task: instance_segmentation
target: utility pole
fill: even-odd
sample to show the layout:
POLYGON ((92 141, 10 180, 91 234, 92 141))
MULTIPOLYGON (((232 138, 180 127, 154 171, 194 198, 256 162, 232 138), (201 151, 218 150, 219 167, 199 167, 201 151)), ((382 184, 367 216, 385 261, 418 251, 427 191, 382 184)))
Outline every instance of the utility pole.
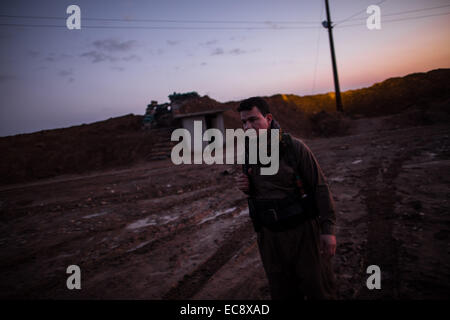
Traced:
POLYGON ((327 19, 327 21, 323 21, 322 24, 324 27, 328 29, 329 38, 331 54, 333 70, 335 90, 336 103, 336 107, 338 112, 343 112, 343 108, 341 99, 339 82, 335 55, 333 38, 332 29, 332 24, 329 11, 329 7, 328 0, 325 0, 327 19))

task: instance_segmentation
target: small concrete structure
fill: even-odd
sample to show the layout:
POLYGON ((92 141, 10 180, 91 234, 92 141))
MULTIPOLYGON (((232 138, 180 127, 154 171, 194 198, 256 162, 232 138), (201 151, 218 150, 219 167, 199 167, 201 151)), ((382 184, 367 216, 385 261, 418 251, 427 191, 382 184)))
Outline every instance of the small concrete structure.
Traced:
POLYGON ((172 113, 173 119, 177 126, 186 129, 190 133, 191 139, 190 144, 185 137, 183 138, 186 143, 191 145, 185 149, 195 153, 203 151, 204 147, 211 142, 203 141, 201 146, 194 143, 194 121, 202 121, 202 136, 206 130, 214 128, 220 130, 223 136, 225 134, 223 113, 230 108, 206 96, 201 97, 195 92, 193 93, 173 95, 171 99, 172 113))
MULTIPOLYGON (((178 114, 174 115, 174 119, 179 119, 181 127, 188 130, 191 136, 191 145, 194 149, 194 121, 202 121, 202 134, 208 129, 215 128, 220 130, 223 135, 225 135, 225 131, 223 117, 223 113, 225 110, 216 109, 214 110, 204 111, 182 114, 178 114)), ((192 152, 201 152, 205 146, 211 142, 203 141, 202 150, 193 149, 192 152)))
MULTIPOLYGON (((224 118, 223 113, 231 108, 206 96, 200 97, 195 91, 190 93, 169 95, 170 103, 159 104, 153 100, 147 107, 143 122, 144 128, 154 129, 155 128, 182 128, 187 130, 191 137, 191 142, 187 137, 183 137, 183 141, 187 144, 184 150, 189 150, 194 153, 203 151, 204 147, 213 141, 202 141, 202 144, 198 143, 194 143, 195 138, 194 121, 201 121, 201 136, 207 129, 218 129, 225 136, 224 118)), ((197 131, 199 127, 197 123, 197 131)))

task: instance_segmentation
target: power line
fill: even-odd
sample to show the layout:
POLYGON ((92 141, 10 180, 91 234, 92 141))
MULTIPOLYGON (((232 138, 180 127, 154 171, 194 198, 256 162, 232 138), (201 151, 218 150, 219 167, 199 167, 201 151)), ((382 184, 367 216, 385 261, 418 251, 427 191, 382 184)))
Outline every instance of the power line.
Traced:
MULTIPOLYGON (((89 21, 122 22, 132 23, 135 22, 147 22, 170 23, 194 23, 209 24, 207 23, 216 24, 268 24, 311 24, 316 25, 318 21, 274 21, 268 20, 262 21, 252 20, 188 20, 166 19, 142 19, 120 18, 115 18, 83 17, 83 20, 89 21)), ((47 20, 66 20, 68 17, 48 16, 13 15, 0 14, 0 18, 32 19, 47 20)), ((383 14, 384 17, 431 10, 450 7, 450 5, 443 5, 434 7, 403 11, 393 13, 383 14)), ((337 21, 335 25, 348 21, 366 20, 364 18, 351 19, 354 17, 366 11, 366 8, 342 20, 337 21)), ((375 5, 380 5, 388 0, 382 0, 375 5)))
MULTIPOLYGON (((364 10, 359 11, 352 15, 346 18, 335 23, 335 25, 337 25, 347 21, 354 17, 359 15, 360 14, 364 12, 366 12, 367 9, 362 9, 364 10)), ((383 0, 379 2, 375 5, 379 5, 387 1, 388 0, 383 0)))
MULTIPOLYGON (((93 29, 133 29, 168 30, 289 30, 312 29, 316 29, 316 26, 292 26, 287 27, 283 26, 259 27, 211 27, 171 26, 112 26, 82 25, 82 28, 93 29)), ((33 27, 40 28, 38 27, 51 28, 66 28, 66 25, 40 24, 8 23, 0 23, 0 26, 25 27, 33 27)), ((449 15, 450 11, 443 13, 439 13, 413 17, 407 17, 381 21, 384 23, 389 23, 393 22, 418 19, 435 16, 449 15)), ((383 16, 391 16, 435 9, 449 7, 450 5, 412 10, 388 14, 384 14, 383 16)), ((65 19, 67 18, 54 17, 22 16, 0 15, 0 17, 17 18, 58 19, 65 19)), ((361 26, 361 23, 355 24, 349 24, 339 25, 345 20, 340 20, 338 28, 343 27, 361 26)), ((227 23, 245 23, 242 21, 227 21, 227 23)), ((293 23, 293 21, 279 21, 276 23, 293 23)), ((268 23, 266 22, 262 22, 252 21, 252 23, 268 23)), ((219 22, 218 20, 213 23, 225 23, 225 21, 219 22)), ((367 20, 364 18, 362 19, 353 19, 356 20, 367 20)), ((173 20, 160 20, 168 22, 173 20)), ((104 19, 102 18, 90 18, 93 19, 104 19)), ((155 21, 150 19, 149 19, 145 21, 155 21)), ((213 21, 202 21, 208 23, 213 21)), ((111 19, 103 18, 106 20, 113 20, 111 19)), ((175 20, 179 22, 183 21, 181 20, 175 20)), ((88 20, 88 18, 84 18, 84 20, 88 20)), ((132 22, 138 22, 136 20, 132 22)))
MULTIPOLYGON (((84 25, 80 28, 95 29, 144 29, 167 30, 288 30, 311 29, 315 29, 315 26, 293 27, 183 27, 178 27, 144 26, 86 26, 84 25)), ((66 28, 66 25, 56 25, 34 24, 29 24, 7 23, 0 23, 0 26, 30 27, 45 27, 66 28)))
MULTIPOLYGON (((450 14, 450 12, 447 12, 443 13, 433 14, 420 16, 412 17, 401 18, 390 20, 382 20, 382 23, 389 23, 402 21, 418 19, 429 17, 437 16, 441 16, 450 14)), ((341 25, 337 27, 339 28, 356 26, 364 26, 364 24, 358 23, 359 24, 355 24, 341 25)))
MULTIPOLYGON (((201 23, 205 24, 209 23, 216 24, 232 24, 236 23, 241 24, 314 24, 318 23, 315 21, 269 21, 271 20, 263 21, 225 20, 187 20, 165 19, 138 19, 116 18, 100 18, 94 17, 90 18, 86 17, 85 19, 83 16, 83 20, 90 21, 100 21, 123 22, 147 22, 170 23, 201 23)), ((67 17, 45 16, 14 15, 10 15, 0 14, 0 17, 7 18, 32 19, 65 20, 67 19, 67 17)))
MULTIPOLYGON (((450 7, 450 5, 447 5, 443 6, 429 8, 425 8, 412 10, 400 12, 392 13, 383 13, 382 16, 383 17, 393 16, 398 15, 412 13, 424 11, 434 10, 435 9, 439 9, 443 8, 450 7)), ((356 18, 358 19, 353 19, 347 21, 359 21, 368 19, 366 18, 356 18)))
MULTIPOLYGON (((320 25, 319 24, 317 32, 318 34, 316 46, 316 55, 314 69, 313 84, 312 86, 311 93, 312 95, 315 89, 316 79, 317 70, 317 66, 319 58, 320 51, 319 50, 321 30, 320 30, 322 26, 320 25)), ((324 11, 324 2, 322 2, 322 5, 320 11, 320 20, 322 20, 324 11)))

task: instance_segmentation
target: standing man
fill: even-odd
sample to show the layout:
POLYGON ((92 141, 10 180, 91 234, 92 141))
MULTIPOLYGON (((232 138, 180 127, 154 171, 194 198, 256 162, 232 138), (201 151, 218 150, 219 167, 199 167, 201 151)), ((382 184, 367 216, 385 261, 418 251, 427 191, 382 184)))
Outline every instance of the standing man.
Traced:
POLYGON ((273 118, 266 101, 258 96, 242 101, 238 109, 244 130, 254 129, 259 133, 259 129, 280 129, 280 140, 279 171, 274 175, 260 175, 261 164, 244 164, 242 173, 235 179, 239 189, 248 195, 249 212, 256 232, 259 251, 268 280, 272 299, 336 299, 335 279, 330 262, 336 251, 335 223, 336 219, 334 205, 324 174, 311 151, 302 141, 282 132, 278 124, 273 118))

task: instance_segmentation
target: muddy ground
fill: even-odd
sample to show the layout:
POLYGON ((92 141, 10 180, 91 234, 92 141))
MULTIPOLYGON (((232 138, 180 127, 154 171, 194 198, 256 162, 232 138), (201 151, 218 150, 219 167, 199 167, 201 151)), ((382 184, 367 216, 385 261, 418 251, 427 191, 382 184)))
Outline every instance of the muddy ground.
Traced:
MULTIPOLYGON (((167 159, 137 165, 128 169, 112 170, 82 175, 67 175, 25 184, 3 186, 0 190, 0 298, 127 299, 269 299, 269 291, 257 248, 256 239, 248 215, 245 196, 234 185, 233 176, 241 170, 235 165, 174 165, 167 159), (68 290, 66 286, 66 267, 74 264, 81 268, 82 290, 68 290)), ((317 157, 329 181, 337 209, 337 253, 333 260, 341 299, 415 299, 446 298, 450 297, 450 221, 449 216, 450 128, 448 124, 421 126, 392 126, 387 118, 357 119, 352 124, 352 136, 305 140, 317 157), (373 264, 380 266, 382 274, 381 290, 366 290, 366 267, 373 264)))

